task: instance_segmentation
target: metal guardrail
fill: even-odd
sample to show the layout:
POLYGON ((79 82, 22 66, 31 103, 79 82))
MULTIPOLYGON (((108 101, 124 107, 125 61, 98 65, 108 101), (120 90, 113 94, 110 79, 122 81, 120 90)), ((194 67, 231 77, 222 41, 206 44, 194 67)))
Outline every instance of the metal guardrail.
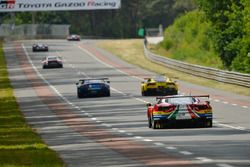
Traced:
POLYGON ((145 44, 144 45, 144 53, 147 58, 151 61, 155 63, 160 64, 169 68, 182 72, 196 76, 201 77, 208 79, 214 80, 220 82, 225 83, 242 86, 245 87, 250 88, 250 75, 236 72, 233 72, 212 68, 186 63, 168 58, 154 54, 148 50, 145 44))

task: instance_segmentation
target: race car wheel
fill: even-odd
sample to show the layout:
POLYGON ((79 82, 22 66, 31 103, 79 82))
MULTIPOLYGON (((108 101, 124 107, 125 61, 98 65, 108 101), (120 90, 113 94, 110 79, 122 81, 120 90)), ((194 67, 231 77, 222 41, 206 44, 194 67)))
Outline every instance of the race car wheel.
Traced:
POLYGON ((63 65, 60 65, 59 68, 63 68, 63 65))
POLYGON ((77 93, 77 97, 80 98, 84 97, 79 93, 77 93))
POLYGON ((205 123, 205 127, 212 127, 213 125, 213 124, 212 120, 206 120, 205 123))
POLYGON ((110 97, 110 92, 109 92, 105 95, 108 97, 110 97))
POLYGON ((153 117, 152 119, 151 117, 151 126, 154 130, 155 129, 159 128, 159 122, 158 121, 154 121, 153 117))
POLYGON ((142 96, 146 96, 145 95, 144 91, 141 92, 142 96))
POLYGON ((46 69, 46 66, 43 66, 43 69, 46 69))
POLYGON ((148 127, 151 128, 152 128, 152 122, 150 117, 148 117, 148 127))

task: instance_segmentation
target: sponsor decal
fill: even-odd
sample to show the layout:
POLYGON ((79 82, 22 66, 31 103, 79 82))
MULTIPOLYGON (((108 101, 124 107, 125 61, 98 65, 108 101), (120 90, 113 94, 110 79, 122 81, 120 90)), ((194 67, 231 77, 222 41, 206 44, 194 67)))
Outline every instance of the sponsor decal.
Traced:
POLYGON ((15 6, 16 0, 0 0, 0 9, 13 9, 15 6))
POLYGON ((116 9, 120 8, 121 4, 121 0, 70 0, 72 1, 66 0, 38 0, 34 1, 20 0, 0 0, 0 12, 6 12, 27 11, 47 11, 54 10, 52 11, 58 10, 56 11, 63 10, 90 10, 109 9, 116 9))

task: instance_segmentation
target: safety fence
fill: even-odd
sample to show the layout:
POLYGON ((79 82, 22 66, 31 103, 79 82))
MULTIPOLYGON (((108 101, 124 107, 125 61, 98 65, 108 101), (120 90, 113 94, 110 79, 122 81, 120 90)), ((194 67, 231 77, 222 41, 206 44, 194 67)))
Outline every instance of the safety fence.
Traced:
POLYGON ((0 27, 0 37, 4 38, 13 39, 41 39, 39 38, 59 39, 64 38, 64 40, 69 33, 69 29, 70 25, 66 25, 46 24, 24 24, 16 26, 17 25, 11 24, 1 24, 0 27))
POLYGON ((161 56, 157 55, 153 53, 144 45, 144 53, 147 58, 151 61, 155 63, 157 63, 167 67, 178 71, 196 76, 205 78, 225 83, 247 87, 249 88, 250 86, 250 75, 241 73, 228 71, 212 68, 196 65, 191 64, 175 60, 161 56))

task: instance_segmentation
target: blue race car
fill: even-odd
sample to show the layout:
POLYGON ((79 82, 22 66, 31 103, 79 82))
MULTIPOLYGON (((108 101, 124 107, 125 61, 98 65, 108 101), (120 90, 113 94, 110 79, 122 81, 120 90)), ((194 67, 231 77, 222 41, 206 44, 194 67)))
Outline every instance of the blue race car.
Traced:
POLYGON ((78 98, 91 97, 106 97, 110 96, 110 82, 108 78, 96 78, 98 79, 90 78, 92 79, 89 78, 85 79, 80 79, 79 82, 76 83, 77 89, 77 96, 78 98))

